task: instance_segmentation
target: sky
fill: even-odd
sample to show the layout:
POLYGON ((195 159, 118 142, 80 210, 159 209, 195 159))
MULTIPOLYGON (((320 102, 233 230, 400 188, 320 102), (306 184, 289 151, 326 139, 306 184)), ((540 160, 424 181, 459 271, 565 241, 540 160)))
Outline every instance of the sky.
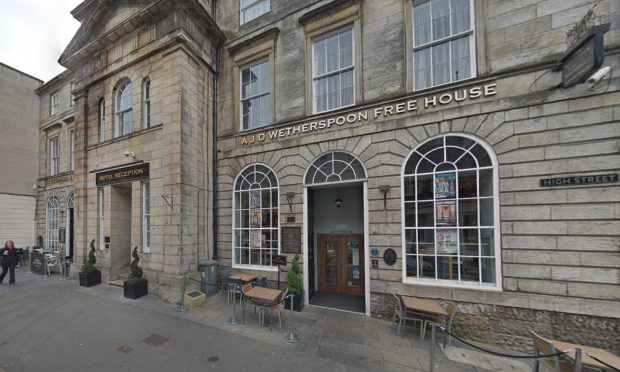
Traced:
POLYGON ((46 82, 65 70, 57 61, 79 27, 79 22, 73 18, 70 12, 83 0, 0 0, 0 54, 0 62, 26 73, 46 82))

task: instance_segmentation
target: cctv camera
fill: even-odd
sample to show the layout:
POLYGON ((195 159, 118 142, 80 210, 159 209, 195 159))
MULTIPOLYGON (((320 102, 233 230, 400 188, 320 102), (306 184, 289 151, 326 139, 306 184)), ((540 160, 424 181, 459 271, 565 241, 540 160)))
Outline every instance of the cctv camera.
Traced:
POLYGON ((590 84, 590 88, 592 88, 596 86, 605 76, 609 74, 611 67, 609 66, 604 66, 598 70, 588 78, 586 82, 590 84))
POLYGON ((135 152, 131 151, 125 151, 124 154, 124 156, 129 157, 134 157, 134 158, 136 157, 135 152))

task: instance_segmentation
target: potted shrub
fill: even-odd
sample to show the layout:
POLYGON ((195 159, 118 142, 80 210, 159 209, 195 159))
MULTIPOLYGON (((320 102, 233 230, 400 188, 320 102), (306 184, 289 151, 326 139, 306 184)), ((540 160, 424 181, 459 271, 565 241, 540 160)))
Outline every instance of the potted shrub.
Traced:
MULTIPOLYGON (((303 283, 302 278, 300 273, 299 262, 299 256, 300 255, 296 254, 293 259, 291 263, 291 267, 289 271, 287 276, 288 286, 289 293, 294 295, 293 310, 296 311, 301 311, 303 307, 303 300, 304 296, 303 287, 303 283)), ((290 309, 290 301, 291 300, 287 299, 286 304, 286 309, 290 309)))
POLYGON ((90 242, 90 250, 86 261, 82 268, 82 270, 79 274, 79 280, 80 286, 87 287, 97 285, 101 283, 101 273, 95 266, 96 261, 94 239, 90 242))
POLYGON ((128 278, 128 280, 123 283, 124 297, 132 299, 136 299, 148 294, 148 283, 146 279, 141 276, 143 276, 143 272, 142 268, 138 265, 140 258, 137 252, 137 246, 133 249, 132 255, 133 259, 131 263, 131 272, 128 278))

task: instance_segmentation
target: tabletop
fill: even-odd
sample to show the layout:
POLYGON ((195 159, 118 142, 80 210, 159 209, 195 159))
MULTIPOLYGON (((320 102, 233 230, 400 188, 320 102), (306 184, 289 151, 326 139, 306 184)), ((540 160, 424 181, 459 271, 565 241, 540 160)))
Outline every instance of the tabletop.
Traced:
POLYGON ((232 276, 231 274, 230 279, 234 280, 238 280, 246 282, 249 282, 254 280, 258 277, 257 276, 253 274, 243 273, 238 273, 233 275, 232 276))
POLYGON ((606 369, 610 368, 587 355, 590 354, 608 365, 620 370, 620 357, 613 354, 605 350, 589 346, 576 344, 555 340, 548 339, 549 342, 553 344, 558 351, 571 350, 566 355, 573 359, 575 358, 575 353, 574 349, 579 348, 582 352, 582 364, 592 367, 606 369))
POLYGON ((270 288, 258 287, 254 286, 243 294, 248 297, 259 299, 270 301, 276 301, 282 292, 281 290, 271 289, 270 288))
POLYGON ((447 316, 448 314, 446 310, 442 307, 440 303, 434 300, 430 299, 425 299, 405 296, 401 296, 404 304, 407 309, 410 310, 420 311, 443 316, 447 316))

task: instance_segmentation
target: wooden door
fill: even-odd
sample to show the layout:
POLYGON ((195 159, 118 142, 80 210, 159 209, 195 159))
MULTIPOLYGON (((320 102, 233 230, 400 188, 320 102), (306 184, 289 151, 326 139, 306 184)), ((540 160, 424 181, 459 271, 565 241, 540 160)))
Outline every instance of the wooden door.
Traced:
POLYGON ((318 235, 318 254, 319 290, 325 292, 343 293, 354 295, 364 295, 364 286, 365 282, 364 273, 364 252, 363 235, 318 235))

